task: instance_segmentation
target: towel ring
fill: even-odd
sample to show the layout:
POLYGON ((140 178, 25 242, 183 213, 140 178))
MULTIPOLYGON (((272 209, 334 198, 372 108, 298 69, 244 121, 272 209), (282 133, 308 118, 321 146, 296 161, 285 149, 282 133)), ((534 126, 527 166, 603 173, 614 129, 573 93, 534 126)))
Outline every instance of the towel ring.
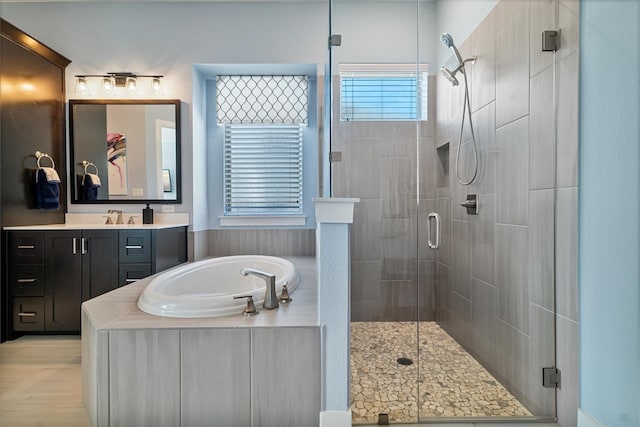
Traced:
POLYGON ((84 167, 84 172, 85 176, 87 174, 87 170, 89 167, 93 167, 95 170, 95 175, 99 175, 97 167, 94 163, 86 161, 83 161, 82 163, 84 167))
POLYGON ((45 153, 41 153, 40 151, 36 151, 35 154, 35 155, 37 158, 37 164, 38 168, 41 168, 42 167, 40 163, 42 158, 47 158, 49 159, 51 163, 51 167, 55 169, 55 163, 52 157, 49 155, 45 153))

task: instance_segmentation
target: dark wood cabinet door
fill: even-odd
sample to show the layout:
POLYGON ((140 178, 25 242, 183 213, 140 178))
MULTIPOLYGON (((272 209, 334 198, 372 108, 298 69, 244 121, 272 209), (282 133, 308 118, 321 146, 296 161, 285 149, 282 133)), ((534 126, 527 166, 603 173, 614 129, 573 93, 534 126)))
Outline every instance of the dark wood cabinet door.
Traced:
POLYGON ((82 292, 82 272, 81 235, 80 231, 47 231, 45 235, 45 330, 59 332, 75 332, 80 331, 82 292))
POLYGON ((187 231, 186 227, 175 227, 170 228, 154 230, 152 246, 154 250, 152 265, 153 272, 159 272, 183 263, 187 261, 187 231))
POLYGON ((80 245, 80 250, 82 254, 82 301, 90 299, 110 291, 118 287, 118 230, 83 230, 80 245))

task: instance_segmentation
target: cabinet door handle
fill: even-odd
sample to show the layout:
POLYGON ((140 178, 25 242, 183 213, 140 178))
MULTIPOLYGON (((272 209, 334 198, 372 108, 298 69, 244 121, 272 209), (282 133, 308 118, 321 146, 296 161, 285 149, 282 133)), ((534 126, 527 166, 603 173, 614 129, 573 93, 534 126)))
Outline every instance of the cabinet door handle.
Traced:
POLYGON ((19 311, 18 316, 23 317, 34 317, 38 314, 37 313, 31 312, 20 312, 19 311))
POLYGON ((20 249, 35 249, 35 246, 33 245, 18 245, 17 248, 20 249))
POLYGON ((36 282, 36 279, 34 278, 22 278, 17 280, 18 283, 32 283, 36 282))
POLYGON ((77 238, 73 237, 75 238, 72 238, 72 252, 74 255, 77 254, 77 238))
POLYGON ((86 242, 87 244, 87 239, 83 237, 82 239, 81 237, 81 254, 83 254, 83 255, 87 253, 87 249, 86 242))
POLYGON ((127 245, 126 244, 125 249, 141 249, 144 247, 141 245, 127 245))

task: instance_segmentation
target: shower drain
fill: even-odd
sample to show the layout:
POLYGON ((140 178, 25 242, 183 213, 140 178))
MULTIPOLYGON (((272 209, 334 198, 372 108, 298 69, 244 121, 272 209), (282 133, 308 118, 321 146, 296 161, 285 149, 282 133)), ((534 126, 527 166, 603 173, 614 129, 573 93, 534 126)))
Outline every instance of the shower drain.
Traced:
POLYGON ((413 364, 413 362, 411 359, 407 358, 398 358, 397 361, 398 364, 408 366, 413 364))

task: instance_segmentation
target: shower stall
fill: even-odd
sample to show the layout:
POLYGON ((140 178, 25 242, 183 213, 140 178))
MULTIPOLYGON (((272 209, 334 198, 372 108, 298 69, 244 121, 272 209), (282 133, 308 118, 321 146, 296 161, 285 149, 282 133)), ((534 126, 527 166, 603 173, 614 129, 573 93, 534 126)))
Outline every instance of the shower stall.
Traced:
POLYGON ((354 425, 508 419, 527 421, 562 419, 578 402, 569 390, 577 389, 571 331, 577 324, 575 229, 577 182, 577 77, 577 8, 575 0, 510 0, 471 2, 460 0, 404 0, 388 1, 330 0, 329 90, 330 187, 332 197, 358 197, 351 234, 351 408, 354 425), (543 31, 558 31, 559 48, 543 52, 539 38, 543 31), (556 389, 561 364, 563 391, 556 389))

